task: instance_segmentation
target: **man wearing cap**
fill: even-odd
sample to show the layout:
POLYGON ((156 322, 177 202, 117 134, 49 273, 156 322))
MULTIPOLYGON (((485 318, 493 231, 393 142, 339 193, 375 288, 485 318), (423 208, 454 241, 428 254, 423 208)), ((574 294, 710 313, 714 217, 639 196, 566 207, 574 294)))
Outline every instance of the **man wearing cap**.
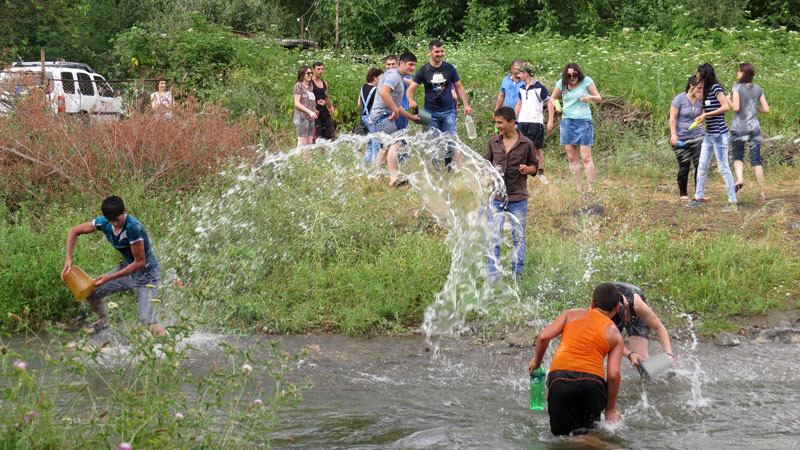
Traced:
MULTIPOLYGON (((400 106, 405 90, 404 76, 414 74, 417 60, 414 54, 407 52, 401 55, 398 67, 387 70, 381 77, 377 85, 378 95, 375 100, 369 117, 378 131, 391 135, 398 131, 397 120, 400 116, 414 121, 419 121, 419 115, 411 114, 400 106)), ((386 163, 390 173, 390 186, 397 187, 407 183, 407 181, 399 178, 399 168, 398 153, 402 143, 401 139, 388 147, 383 147, 378 154, 377 159, 378 168, 386 163)))
POLYGON ((507 106, 512 108, 516 107, 519 96, 519 90, 525 83, 522 79, 522 68, 523 62, 520 60, 514 60, 511 65, 510 74, 504 77, 502 81, 494 109, 495 111, 502 106, 507 106))
MULTIPOLYGON (((548 90, 534 76, 534 66, 530 64, 523 64, 520 68, 523 84, 518 91, 518 98, 515 104, 515 111, 517 118, 519 131, 533 142, 538 163, 538 176, 541 183, 547 184, 547 180, 543 173, 543 147, 545 132, 543 121, 543 109, 546 102, 551 126, 554 113, 554 108, 551 102, 547 102, 549 95, 548 90)), ((552 125, 547 131, 552 131, 552 125)))

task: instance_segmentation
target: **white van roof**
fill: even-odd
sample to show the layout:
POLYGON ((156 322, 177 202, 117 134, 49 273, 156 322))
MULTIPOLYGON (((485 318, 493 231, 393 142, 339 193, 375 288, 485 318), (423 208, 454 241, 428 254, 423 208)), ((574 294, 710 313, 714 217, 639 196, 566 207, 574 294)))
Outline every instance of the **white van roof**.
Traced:
MULTIPOLYGON (((83 70, 87 72, 94 73, 94 70, 87 64, 83 63, 60 61, 45 61, 45 68, 66 68, 79 69, 83 70)), ((37 68, 41 68, 41 61, 32 61, 28 62, 14 62, 11 67, 37 68)))

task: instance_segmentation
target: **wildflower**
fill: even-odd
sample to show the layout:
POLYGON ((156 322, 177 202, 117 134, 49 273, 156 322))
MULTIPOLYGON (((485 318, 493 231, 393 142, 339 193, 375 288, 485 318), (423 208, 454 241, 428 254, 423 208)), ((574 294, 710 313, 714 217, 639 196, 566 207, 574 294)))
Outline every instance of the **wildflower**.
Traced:
POLYGON ((179 412, 176 412, 174 416, 174 419, 179 422, 183 420, 184 418, 183 414, 179 412))
POLYGON ((108 309, 116 309, 118 306, 119 305, 115 302, 108 302, 107 305, 108 309))
POLYGON ((20 360, 18 360, 14 362, 12 366, 20 370, 25 371, 27 367, 27 365, 24 361, 20 360))
POLYGON ((118 447, 119 450, 132 450, 132 444, 131 444, 127 442, 121 442, 118 447))
POLYGON ((261 406, 263 403, 263 401, 262 400, 257 398, 258 399, 255 399, 253 403, 257 406, 261 406))
POLYGON ((16 314, 9 312, 8 315, 8 317, 13 319, 17 321, 18 322, 22 322, 22 319, 16 314))
POLYGON ((39 412, 34 410, 28 413, 25 418, 25 422, 28 423, 32 421, 34 419, 38 418, 40 414, 39 412))
POLYGON ((242 373, 247 374, 253 371, 253 366, 248 363, 246 363, 241 366, 242 373))

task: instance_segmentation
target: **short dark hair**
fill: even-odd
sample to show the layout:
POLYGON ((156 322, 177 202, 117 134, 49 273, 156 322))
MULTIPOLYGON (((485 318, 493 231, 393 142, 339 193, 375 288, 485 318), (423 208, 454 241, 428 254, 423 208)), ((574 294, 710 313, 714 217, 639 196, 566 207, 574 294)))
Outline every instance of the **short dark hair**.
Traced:
POLYGON ((507 122, 515 121, 516 117, 515 113, 513 109, 507 106, 503 106, 492 113, 496 117, 500 117, 504 118, 507 122))
POLYGON ((321 66, 325 67, 323 63, 319 61, 316 61, 312 64, 312 68, 315 68, 321 66))
POLYGON ((409 52, 403 52, 405 53, 401 54, 399 62, 403 63, 410 62, 417 62, 417 58, 416 57, 413 53, 409 52))
POLYGON ((698 77, 695 74, 688 79, 687 84, 684 92, 688 92, 693 87, 698 85, 699 83, 698 77))
POLYGON ((389 60, 393 60, 397 61, 398 59, 398 57, 394 54, 390 54, 384 58, 384 62, 388 62, 389 60))
POLYGON ((367 83, 369 83, 381 76, 383 74, 383 70, 377 67, 373 67, 369 69, 367 73, 366 78, 367 83))
POLYGON ((622 295, 619 290, 614 284, 608 283, 599 284, 594 290, 592 297, 595 307, 607 312, 611 312, 622 302, 622 295))
POLYGON ((742 78, 738 81, 741 83, 752 83, 755 73, 755 68, 753 64, 749 62, 744 62, 738 65, 738 69, 743 73, 742 78))
POLYGON ((435 47, 443 47, 442 41, 434 39, 429 42, 429 50, 433 49, 435 47))
POLYGON ((104 217, 109 220, 113 220, 123 214, 125 210, 125 206, 123 201, 120 197, 116 196, 109 196, 103 200, 101 207, 102 212, 104 217))

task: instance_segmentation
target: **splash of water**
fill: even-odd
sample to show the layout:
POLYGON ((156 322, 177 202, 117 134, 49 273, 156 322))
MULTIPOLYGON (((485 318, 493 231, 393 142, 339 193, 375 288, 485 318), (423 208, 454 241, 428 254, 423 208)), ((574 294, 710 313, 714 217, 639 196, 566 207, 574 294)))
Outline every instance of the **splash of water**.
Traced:
MULTIPOLYGON (((259 235, 253 231, 255 220, 277 220, 267 216, 253 217, 252 210, 265 186, 272 185, 269 196, 285 187, 286 195, 293 195, 291 209, 285 211, 287 225, 311 231, 316 225, 313 203, 315 193, 292 193, 292 179, 316 175, 303 172, 309 167, 324 169, 325 182, 335 187, 332 194, 336 198, 346 197, 348 192, 340 187, 350 178, 375 176, 375 168, 366 168, 361 159, 368 137, 343 135, 334 141, 323 141, 309 148, 299 148, 283 153, 273 153, 261 148, 258 162, 252 165, 240 164, 235 174, 221 173, 231 181, 231 186, 223 189, 219 195, 192 207, 189 220, 181 218, 171 225, 175 231, 166 244, 166 262, 181 266, 180 275, 202 282, 213 272, 245 273, 271 261, 291 261, 292 254, 270 252, 271 243, 282 237, 259 235), (235 252, 241 257, 226 263, 231 267, 210 267, 204 260, 208 253, 235 252), (302 160, 309 150, 314 154, 310 161, 302 160)), ((492 303, 521 303, 515 285, 508 281, 510 264, 498 264, 501 276, 499 281, 491 283, 487 276, 487 262, 490 237, 488 231, 496 216, 490 202, 504 187, 501 175, 489 162, 454 136, 437 136, 431 133, 406 133, 402 135, 407 144, 402 150, 409 155, 400 169, 440 227, 446 231, 445 243, 450 253, 450 270, 444 286, 425 311, 423 329, 430 343, 434 337, 457 333, 463 329, 466 314, 473 310, 486 313, 492 303), (449 145, 455 145, 459 156, 449 167, 442 164, 449 145)), ((231 276, 213 287, 218 291, 235 292, 240 281, 231 276)), ((386 146, 393 143, 398 136, 372 135, 386 146)), ((358 214, 357 199, 345 198, 354 209, 346 214, 358 214)), ((175 271, 168 269, 169 276, 175 278, 175 271)))

